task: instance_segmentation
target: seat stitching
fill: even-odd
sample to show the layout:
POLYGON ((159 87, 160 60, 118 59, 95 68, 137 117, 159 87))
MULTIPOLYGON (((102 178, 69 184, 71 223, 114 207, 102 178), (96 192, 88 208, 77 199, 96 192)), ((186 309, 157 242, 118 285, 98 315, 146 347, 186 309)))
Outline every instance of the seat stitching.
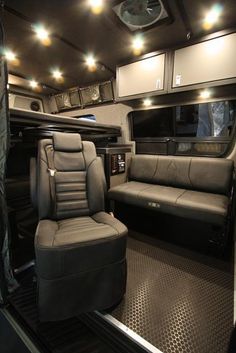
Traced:
POLYGON ((83 271, 77 273, 73 273, 71 274, 58 277, 51 279, 50 279, 40 276, 44 281, 54 281, 56 278, 56 280, 71 277, 76 277, 85 274, 89 272, 89 273, 94 272, 101 269, 116 265, 124 262, 125 260, 125 258, 122 258, 121 260, 110 263, 103 266, 100 266, 89 270, 83 271))
POLYGON ((56 235, 60 228, 58 223, 56 221, 57 229, 54 233, 52 241, 52 245, 51 245, 53 248, 55 241, 56 235))
POLYGON ((145 187, 141 190, 139 190, 136 196, 138 199, 140 196, 141 192, 142 192, 152 187, 152 185, 147 186, 149 187, 145 187))
POLYGON ((158 169, 159 161, 159 157, 157 157, 155 171, 154 169, 154 173, 151 180, 153 181, 153 179, 158 169))
POLYGON ((112 228, 116 231, 119 236, 120 234, 120 232, 113 226, 112 225, 101 222, 98 221, 94 219, 92 215, 91 218, 93 218, 93 219, 94 221, 101 224, 110 226, 112 228))
POLYGON ((185 190, 176 198, 175 203, 176 205, 177 203, 179 199, 179 198, 183 196, 186 191, 187 193, 187 190, 185 190))
POLYGON ((191 187, 194 187, 190 177, 190 173, 192 162, 192 158, 191 156, 188 170, 188 176, 191 187))

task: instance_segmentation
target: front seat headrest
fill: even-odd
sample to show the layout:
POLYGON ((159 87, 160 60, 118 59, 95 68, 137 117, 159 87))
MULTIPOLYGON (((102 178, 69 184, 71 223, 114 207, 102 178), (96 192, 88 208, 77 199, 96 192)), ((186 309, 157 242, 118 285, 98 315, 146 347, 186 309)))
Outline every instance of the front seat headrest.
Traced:
POLYGON ((66 152, 78 152, 82 151, 82 143, 80 134, 76 133, 67 133, 55 132, 53 135, 53 146, 55 151, 66 152))

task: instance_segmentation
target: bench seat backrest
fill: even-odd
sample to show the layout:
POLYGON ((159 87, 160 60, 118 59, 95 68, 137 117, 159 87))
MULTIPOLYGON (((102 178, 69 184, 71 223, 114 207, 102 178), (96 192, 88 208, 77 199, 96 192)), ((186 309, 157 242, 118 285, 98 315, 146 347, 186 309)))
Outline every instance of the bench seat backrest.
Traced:
POLYGON ((148 183, 157 184, 194 190, 210 192, 212 193, 228 195, 231 189, 233 172, 233 161, 221 158, 191 157, 169 156, 143 155, 139 154, 132 157, 129 175, 129 179, 148 183))

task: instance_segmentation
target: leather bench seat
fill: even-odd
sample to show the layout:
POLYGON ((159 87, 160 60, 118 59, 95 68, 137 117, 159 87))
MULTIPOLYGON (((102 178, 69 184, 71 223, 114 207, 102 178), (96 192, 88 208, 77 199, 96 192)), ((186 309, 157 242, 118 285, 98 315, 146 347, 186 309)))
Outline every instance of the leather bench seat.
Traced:
POLYGON ((199 220, 219 225, 223 224, 224 221, 227 214, 229 199, 223 195, 219 195, 203 192, 193 191, 177 188, 158 185, 153 185, 131 181, 113 188, 109 192, 109 198, 121 202, 150 209, 152 209, 178 216, 199 220))
POLYGON ((109 199, 162 212, 168 213, 174 215, 199 220, 217 225, 223 225, 227 216, 230 199, 230 194, 232 185, 233 167, 233 163, 231 160, 211 158, 165 156, 137 155, 132 157, 129 173, 129 182, 111 188, 108 193, 109 199))

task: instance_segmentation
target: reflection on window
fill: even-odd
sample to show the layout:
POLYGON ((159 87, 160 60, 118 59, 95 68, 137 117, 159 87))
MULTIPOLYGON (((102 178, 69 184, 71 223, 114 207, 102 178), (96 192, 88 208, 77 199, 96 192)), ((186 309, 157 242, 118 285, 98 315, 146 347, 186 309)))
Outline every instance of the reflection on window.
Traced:
MULTIPOLYGON (((132 112, 133 136, 135 138, 175 137, 184 137, 191 138, 191 137, 203 139, 209 137, 229 137, 233 129, 234 123, 236 119, 236 100, 232 101, 225 101, 186 105, 174 107, 136 111, 132 112)), ((180 148, 184 150, 188 150, 190 145, 182 145, 180 148)))
POLYGON ((236 101, 222 101, 220 102, 206 103, 202 104, 194 105, 181 106, 176 108, 176 136, 183 137, 196 137, 200 138, 209 137, 225 137, 230 136, 235 119, 236 113, 236 101))

